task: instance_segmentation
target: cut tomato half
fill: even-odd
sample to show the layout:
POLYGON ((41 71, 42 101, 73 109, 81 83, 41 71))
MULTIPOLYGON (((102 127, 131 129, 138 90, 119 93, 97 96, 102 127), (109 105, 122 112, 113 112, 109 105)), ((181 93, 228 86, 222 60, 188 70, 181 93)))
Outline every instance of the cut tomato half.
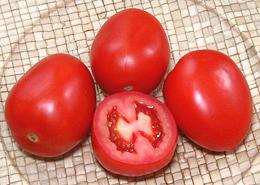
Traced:
POLYGON ((173 117, 171 113, 165 105, 155 98, 139 92, 129 91, 131 92, 123 92, 111 95, 101 102, 96 110, 94 117, 94 121, 92 129, 92 145, 97 159, 102 165, 106 169, 114 173, 126 176, 142 176, 156 171, 162 168, 168 164, 172 158, 176 147, 178 135, 176 125, 173 117))

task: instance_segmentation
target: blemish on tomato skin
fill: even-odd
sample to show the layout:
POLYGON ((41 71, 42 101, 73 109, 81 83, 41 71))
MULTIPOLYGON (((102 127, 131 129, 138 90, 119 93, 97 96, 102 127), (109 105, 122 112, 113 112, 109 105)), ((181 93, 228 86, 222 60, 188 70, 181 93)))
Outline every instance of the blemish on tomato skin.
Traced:
POLYGON ((127 91, 130 91, 134 89, 135 88, 131 85, 127 85, 129 86, 125 86, 123 89, 127 91))
POLYGON ((39 141, 39 137, 34 133, 29 133, 27 134, 27 138, 30 142, 34 143, 37 143, 39 141))

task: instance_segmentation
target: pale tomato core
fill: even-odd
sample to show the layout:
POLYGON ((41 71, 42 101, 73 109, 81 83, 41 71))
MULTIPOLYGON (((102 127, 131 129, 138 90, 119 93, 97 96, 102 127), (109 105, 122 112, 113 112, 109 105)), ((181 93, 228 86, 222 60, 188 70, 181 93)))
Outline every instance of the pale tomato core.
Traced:
POLYGON ((118 111, 116 106, 113 107, 111 111, 107 115, 107 126, 109 130, 109 138, 116 146, 118 151, 125 152, 131 152, 131 153, 135 152, 135 141, 138 133, 143 137, 145 137, 151 144, 154 148, 158 147, 164 135, 160 120, 158 118, 157 112, 153 106, 149 106, 142 102, 133 102, 135 109, 136 120, 130 122, 123 116, 118 111))

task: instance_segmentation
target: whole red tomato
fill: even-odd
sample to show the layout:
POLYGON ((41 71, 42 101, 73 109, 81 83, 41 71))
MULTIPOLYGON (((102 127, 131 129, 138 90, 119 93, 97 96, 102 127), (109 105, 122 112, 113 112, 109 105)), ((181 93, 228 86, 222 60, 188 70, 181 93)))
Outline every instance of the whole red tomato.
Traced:
POLYGON ((95 79, 103 90, 109 94, 125 90, 135 90, 148 93, 155 89, 158 85, 163 77, 168 67, 170 54, 168 41, 162 26, 156 18, 150 14, 142 10, 136 9, 127 9, 116 14, 109 19, 102 27, 98 33, 93 43, 90 54, 91 66, 95 79))
POLYGON ((114 173, 127 176, 140 176, 154 172, 162 168, 169 163, 172 158, 176 147, 178 135, 176 125, 173 116, 166 106, 155 98, 139 92, 130 91, 128 92, 120 92, 107 97, 105 100, 100 103, 95 112, 92 130, 92 143, 94 151, 99 162, 108 170, 114 173))
POLYGON ((43 59, 30 69, 13 87, 6 101, 5 112, 6 119, 13 136, 22 149, 31 154, 41 157, 57 157, 67 152, 77 145, 86 136, 91 124, 95 108, 96 96, 93 80, 86 66, 78 59, 69 55, 63 54, 54 54, 43 59))
POLYGON ((163 92, 165 100, 176 120, 178 126, 186 136, 199 145, 207 149, 215 151, 225 151, 234 150, 243 140, 249 131, 252 113, 251 98, 247 83, 242 74, 233 61, 227 56, 219 52, 211 50, 197 50, 189 53, 182 57, 165 81, 163 92))

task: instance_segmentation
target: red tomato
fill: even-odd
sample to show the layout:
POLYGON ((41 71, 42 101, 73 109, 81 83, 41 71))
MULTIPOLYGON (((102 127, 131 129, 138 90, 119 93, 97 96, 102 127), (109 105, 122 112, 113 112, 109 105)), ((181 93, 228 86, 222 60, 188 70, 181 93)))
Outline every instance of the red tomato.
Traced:
POLYGON ((170 162, 175 150, 178 136, 175 122, 172 115, 166 106, 155 98, 139 92, 130 91, 113 94, 100 103, 95 112, 92 130, 92 143, 94 151, 99 162, 108 170, 114 173, 129 176, 140 176, 154 172, 162 168, 170 162))
POLYGON ((251 98, 247 83, 242 74, 233 61, 227 56, 219 52, 210 50, 197 50, 189 53, 182 57, 168 77, 165 82, 163 91, 165 100, 176 120, 178 126, 186 136, 199 145, 207 149, 214 151, 225 151, 234 150, 243 140, 249 131, 252 113, 251 98))
POLYGON ((103 90, 109 94, 125 90, 135 90, 148 93, 155 89, 158 85, 166 72, 169 62, 170 52, 167 37, 159 21, 153 16, 143 10, 133 9, 128 9, 118 13, 110 18, 102 27, 96 37, 93 43, 90 56, 91 62, 91 66, 95 79, 103 90))
POLYGON ((93 80, 86 66, 78 59, 69 55, 63 54, 57 54, 46 57, 30 69, 15 85, 12 89, 6 101, 5 112, 6 119, 13 136, 22 149, 31 154, 41 157, 57 157, 67 152, 77 145, 86 136, 91 124, 95 108, 96 96, 93 80))

